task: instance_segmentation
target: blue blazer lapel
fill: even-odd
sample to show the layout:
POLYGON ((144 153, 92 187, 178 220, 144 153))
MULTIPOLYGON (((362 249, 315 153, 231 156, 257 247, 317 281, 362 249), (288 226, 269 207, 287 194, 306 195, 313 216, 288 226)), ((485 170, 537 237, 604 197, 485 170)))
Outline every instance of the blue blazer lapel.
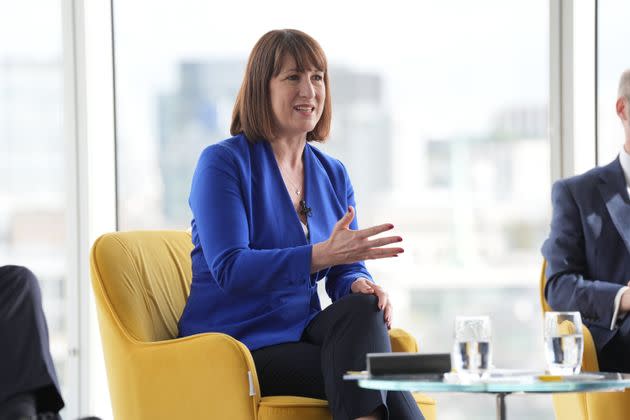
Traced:
POLYGON ((622 168, 617 158, 616 160, 601 169, 600 176, 601 183, 598 185, 600 193, 603 199, 611 218, 627 249, 630 253, 630 203, 628 203, 628 196, 626 183, 622 168))
POLYGON ((313 151, 311 145, 307 144, 304 153, 305 177, 305 198, 307 205, 312 211, 311 216, 308 220, 311 243, 315 243, 325 241, 329 237, 333 227, 337 221, 345 212, 334 189, 329 176, 326 170, 313 151))
POLYGON ((293 206, 290 195, 286 188, 276 160, 271 147, 267 141, 260 141, 254 146, 259 152, 257 157, 262 168, 261 174, 265 177, 269 177, 268 182, 263 190, 264 198, 269 204, 267 217, 279 219, 275 226, 277 230, 274 234, 285 238, 290 238, 290 242, 293 246, 306 245, 307 243, 299 218, 293 206))

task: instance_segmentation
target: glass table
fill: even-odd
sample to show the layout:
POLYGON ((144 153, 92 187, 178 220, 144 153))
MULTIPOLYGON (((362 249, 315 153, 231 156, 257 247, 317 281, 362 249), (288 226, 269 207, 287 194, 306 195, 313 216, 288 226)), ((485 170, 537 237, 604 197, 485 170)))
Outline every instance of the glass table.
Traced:
POLYGON ((507 370, 496 370, 486 377, 482 379, 461 378, 451 373, 444 375, 411 375, 371 376, 366 372, 348 373, 343 379, 358 381, 358 385, 363 388, 396 391, 445 392, 484 393, 496 395, 496 419, 501 420, 506 420, 506 407, 505 396, 515 393, 566 393, 608 391, 620 391, 630 387, 630 374, 595 372, 569 376, 553 376, 547 375, 542 372, 507 370))

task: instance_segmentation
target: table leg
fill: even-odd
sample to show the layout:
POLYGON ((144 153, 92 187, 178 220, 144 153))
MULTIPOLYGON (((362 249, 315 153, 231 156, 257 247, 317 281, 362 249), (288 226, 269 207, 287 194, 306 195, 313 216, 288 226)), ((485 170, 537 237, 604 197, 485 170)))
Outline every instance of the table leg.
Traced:
POLYGON ((498 393, 496 396, 496 419, 499 420, 506 420, 506 410, 505 397, 510 393, 498 393))

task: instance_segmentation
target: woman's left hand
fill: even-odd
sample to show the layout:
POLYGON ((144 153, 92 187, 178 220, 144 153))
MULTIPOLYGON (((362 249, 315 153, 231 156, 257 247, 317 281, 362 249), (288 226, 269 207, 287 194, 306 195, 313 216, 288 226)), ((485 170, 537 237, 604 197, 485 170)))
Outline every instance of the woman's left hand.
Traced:
POLYGON ((353 293, 374 294, 378 299, 378 308, 384 312, 384 320, 388 329, 391 329, 392 307, 388 294, 378 285, 365 278, 358 278, 351 284, 351 290, 353 293))

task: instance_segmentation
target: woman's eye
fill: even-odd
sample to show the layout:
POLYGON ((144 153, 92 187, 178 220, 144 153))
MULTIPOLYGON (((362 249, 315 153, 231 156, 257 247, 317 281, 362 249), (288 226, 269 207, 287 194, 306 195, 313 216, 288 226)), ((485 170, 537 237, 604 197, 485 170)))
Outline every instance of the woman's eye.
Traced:
POLYGON ((288 80, 295 81, 299 80, 299 76, 297 75, 291 75, 287 77, 288 80))
POLYGON ((313 79, 317 81, 321 81, 323 80, 323 76, 319 75, 315 75, 314 74, 313 79))

